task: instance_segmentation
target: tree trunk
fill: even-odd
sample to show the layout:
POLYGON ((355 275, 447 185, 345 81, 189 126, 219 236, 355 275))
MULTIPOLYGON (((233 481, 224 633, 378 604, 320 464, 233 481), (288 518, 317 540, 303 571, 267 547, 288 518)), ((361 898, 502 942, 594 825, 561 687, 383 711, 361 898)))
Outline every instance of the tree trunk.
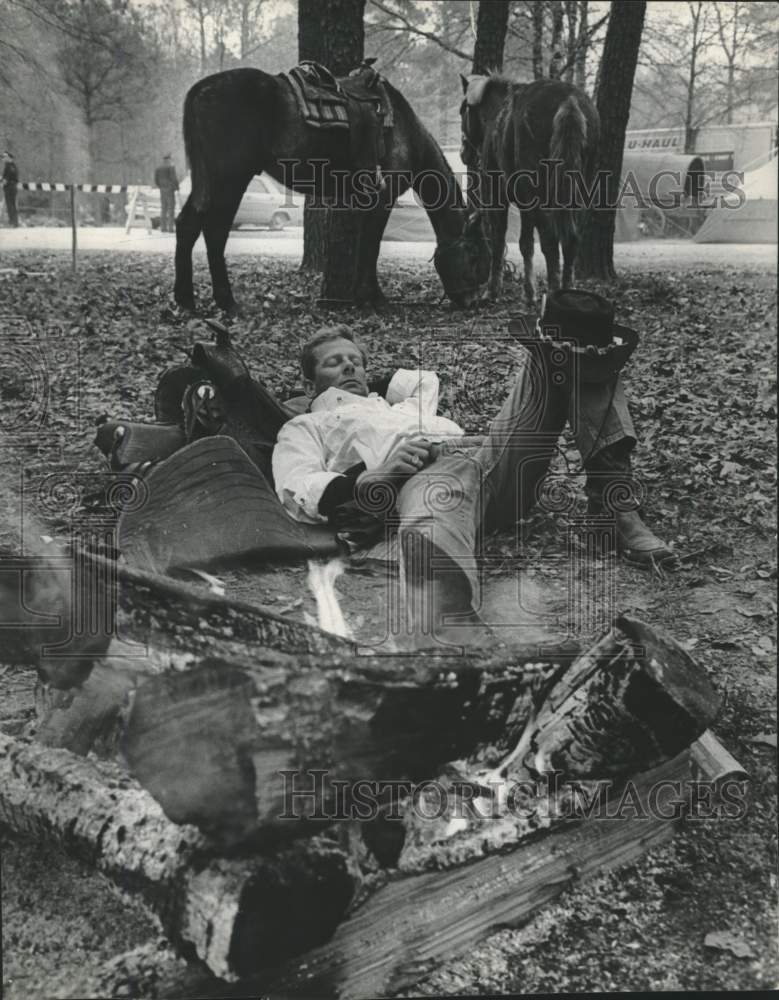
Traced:
MULTIPOLYGON (((298 56, 300 60, 310 60, 324 64, 335 76, 345 76, 364 59, 364 16, 365 0, 298 0, 298 56)), ((359 233, 359 218, 342 218, 356 213, 338 212, 342 217, 335 220, 329 208, 312 207, 307 197, 304 213, 304 244, 301 268, 323 273, 322 297, 351 300, 357 249, 355 242, 359 233)))
POLYGON ((588 26, 588 0, 579 0, 579 28, 574 70, 574 85, 584 91, 586 82, 586 69, 587 53, 589 45, 588 26))
POLYGON ((629 118, 633 85, 646 8, 645 0, 613 0, 600 68, 596 102, 601 122, 601 142, 598 166, 600 207, 596 206, 588 211, 582 235, 577 269, 580 275, 610 280, 615 277, 613 254, 615 219, 620 182, 626 129, 629 118))
POLYGON ((695 42, 693 42, 690 64, 685 109, 685 141, 684 150, 686 154, 694 153, 697 130, 693 124, 696 92, 697 66, 697 54, 695 42))
POLYGON ((540 79, 544 77, 543 50, 544 8, 544 4, 539 2, 533 2, 531 5, 533 29, 533 38, 532 53, 533 71, 534 79, 540 79))
POLYGON ((568 25, 567 54, 566 59, 566 67, 564 76, 566 81, 573 83, 574 79, 574 68, 577 56, 576 46, 577 34, 577 17, 578 13, 577 4, 577 0, 565 0, 565 8, 568 25))
POLYGON ((552 34, 550 48, 553 61, 558 56, 562 57, 562 44, 564 13, 562 0, 551 0, 552 22, 552 34))
POLYGON ((201 2, 198 6, 199 33, 200 41, 200 56, 201 72, 205 74, 207 62, 207 53, 206 30, 205 21, 206 13, 201 2))
POLYGON ((480 0, 478 11, 476 35, 472 68, 472 74, 487 74, 491 71, 501 71, 503 66, 503 58, 509 11, 509 0, 480 0))
POLYGON ((735 95, 735 70, 734 61, 730 60, 728 66, 727 91, 727 111, 726 118, 727 124, 732 124, 733 120, 733 115, 735 95))

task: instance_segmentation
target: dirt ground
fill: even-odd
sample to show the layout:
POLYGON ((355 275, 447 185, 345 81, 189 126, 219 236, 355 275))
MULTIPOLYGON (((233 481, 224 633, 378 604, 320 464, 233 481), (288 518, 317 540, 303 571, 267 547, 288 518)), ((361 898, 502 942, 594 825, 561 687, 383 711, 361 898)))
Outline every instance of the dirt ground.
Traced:
MULTIPOLYGON (((724 698, 714 732, 750 775, 749 810, 739 821, 689 821, 672 843, 652 850, 636 863, 570 890, 522 928, 503 928, 404 993, 408 996, 602 991, 772 989, 778 984, 777 923, 775 422, 776 418, 775 278, 770 271, 732 265, 677 274, 652 270, 651 262, 604 291, 617 302, 618 320, 639 330, 643 342, 624 376, 641 440, 635 462, 648 520, 682 555, 682 570, 673 574, 649 574, 623 564, 570 560, 566 518, 540 510, 524 525, 522 537, 494 536, 484 551, 486 606, 492 623, 508 637, 574 634, 585 645, 617 611, 627 611, 669 631, 697 657, 724 698), (706 947, 703 940, 712 932, 725 932, 724 947, 706 947), (569 598, 572 583, 586 615, 573 614, 569 598)), ((32 512, 54 539, 70 530, 67 513, 24 488, 56 469, 94 478, 100 469, 89 443, 99 414, 149 421, 155 379, 197 339, 209 339, 202 323, 177 321, 168 311, 169 265, 142 255, 92 255, 72 279, 61 255, 20 251, 4 261, 11 271, 0 276, 12 344, 35 343, 50 386, 46 416, 31 435, 16 418, 30 410, 23 377, 4 379, 0 406, 17 428, 2 458, 9 509, 32 512)), ((37 997, 170 997, 249 994, 223 987, 173 953, 154 921, 135 901, 120 896, 82 862, 2 833, 3 986, 9 1000, 37 997)), ((440 371, 443 409, 472 433, 482 432, 511 378, 511 358, 500 332, 512 312, 522 311, 515 283, 508 285, 505 301, 465 317, 442 304, 431 267, 397 263, 379 271, 392 304, 384 313, 354 313, 346 318, 369 345, 375 370, 410 361, 440 371)), ((310 281, 289 262, 251 261, 232 261, 231 272, 247 311, 233 332, 253 371, 281 394, 297 385, 297 346, 318 326, 335 317, 314 308, 310 281)), ((228 596, 246 597, 299 621, 316 611, 301 566, 218 572, 228 596)), ((386 619, 384 571, 353 564, 337 583, 348 622, 365 641, 381 638, 386 619)), ((0 727, 15 731, 32 716, 33 672, 0 666, 0 727)), ((581 482, 577 457, 568 439, 562 440, 556 474, 581 482)), ((0 544, 18 546, 22 524, 5 522, 0 544)), ((203 264, 195 272, 205 297, 203 264)))

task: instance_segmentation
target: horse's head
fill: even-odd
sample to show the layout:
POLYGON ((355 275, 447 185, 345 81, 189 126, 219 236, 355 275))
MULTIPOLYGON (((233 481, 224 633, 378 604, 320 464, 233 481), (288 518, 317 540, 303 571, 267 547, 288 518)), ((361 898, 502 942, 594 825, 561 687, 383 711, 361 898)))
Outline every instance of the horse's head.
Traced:
POLYGON ((480 148, 484 138, 484 130, 479 108, 489 77, 481 75, 473 75, 466 77, 460 74, 464 97, 460 107, 462 139, 460 156, 463 162, 470 170, 478 165, 480 148))
POLYGON ((477 301, 481 288, 489 279, 491 256, 489 242, 485 236, 479 212, 473 212, 467 216, 461 235, 452 239, 440 242, 434 254, 434 264, 448 297, 459 307, 468 307, 477 301))

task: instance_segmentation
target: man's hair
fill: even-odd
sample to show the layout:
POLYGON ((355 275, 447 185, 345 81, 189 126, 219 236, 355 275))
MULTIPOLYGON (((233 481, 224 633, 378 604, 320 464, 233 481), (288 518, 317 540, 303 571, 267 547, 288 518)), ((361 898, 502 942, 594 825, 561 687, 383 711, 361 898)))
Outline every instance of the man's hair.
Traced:
POLYGON ((367 362, 367 355, 364 347, 355 337, 351 329, 343 323, 331 326, 320 328, 304 345, 301 356, 301 370, 306 379, 313 380, 315 372, 316 360, 316 349, 323 344, 340 339, 349 340, 357 346, 363 358, 363 362, 367 362))

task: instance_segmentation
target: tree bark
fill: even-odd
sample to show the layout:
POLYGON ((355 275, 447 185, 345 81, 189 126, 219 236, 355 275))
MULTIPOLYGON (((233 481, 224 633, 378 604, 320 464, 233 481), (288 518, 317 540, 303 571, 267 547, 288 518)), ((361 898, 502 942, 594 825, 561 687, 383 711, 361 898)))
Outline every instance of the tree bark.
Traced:
POLYGON ((136 892, 160 918, 165 931, 174 943, 191 947, 216 975, 230 979, 263 965, 270 965, 326 941, 342 917, 360 879, 348 851, 331 836, 321 835, 266 855, 231 859, 216 856, 209 842, 193 827, 173 824, 149 795, 114 765, 85 760, 62 750, 10 738, 0 732, 0 822, 22 837, 51 840, 66 852, 87 860, 124 891, 136 892))
POLYGON ((542 655, 537 647, 488 657, 439 657, 353 656, 308 659, 260 650, 240 658, 234 646, 230 660, 209 658, 175 673, 169 671, 143 680, 137 687, 120 743, 132 774, 160 803, 170 820, 193 824, 227 846, 242 842, 263 830, 273 830, 278 836, 312 834, 331 811, 338 794, 335 782, 422 780, 433 778, 443 763, 474 751, 480 743, 510 748, 527 720, 529 692, 540 696, 571 659, 568 650, 542 655))
POLYGON ((573 84, 584 91, 586 82, 586 69, 587 53, 589 45, 588 27, 588 0, 579 0, 579 29, 575 60, 573 84))
POLYGON ((565 0, 565 8, 568 25, 567 54, 566 61, 565 80, 572 83, 574 80, 574 71, 577 55, 577 19, 578 13, 577 0, 565 0))
POLYGON ((596 102, 601 122, 601 142, 598 166, 600 207, 596 206, 588 211, 576 264, 579 275, 611 280, 615 277, 613 254, 615 219, 624 149, 625 133, 629 118, 633 85, 646 8, 645 0, 613 0, 600 68, 596 102))
MULTIPOLYGON (((310 60, 324 64, 335 76, 345 76, 364 59, 364 10, 366 0, 298 0, 298 56, 300 60, 310 60)), ((336 216, 329 207, 313 207, 307 197, 304 212, 304 244, 301 268, 323 273, 322 297, 351 300, 360 224, 358 213, 339 211, 336 216)))
POLYGON ((703 733, 716 716, 720 702, 704 674, 688 654, 675 640, 634 619, 619 617, 611 631, 587 653, 578 659, 548 694, 527 741, 532 755, 531 769, 541 773, 559 769, 568 778, 620 779, 658 765, 679 753, 703 733))
POLYGON ((472 68, 472 73, 483 75, 493 71, 501 71, 503 67, 503 58, 510 3, 506 0, 481 0, 478 10, 476 36, 472 68))
POLYGON ((544 4, 540 2, 533 2, 531 5, 533 32, 532 59, 534 80, 544 78, 543 49, 544 9, 544 4))
POLYGON ((551 0, 552 20, 552 33, 550 49, 551 55, 550 69, 549 76, 552 78, 558 78, 564 61, 562 57, 562 45, 564 13, 562 0, 551 0))

